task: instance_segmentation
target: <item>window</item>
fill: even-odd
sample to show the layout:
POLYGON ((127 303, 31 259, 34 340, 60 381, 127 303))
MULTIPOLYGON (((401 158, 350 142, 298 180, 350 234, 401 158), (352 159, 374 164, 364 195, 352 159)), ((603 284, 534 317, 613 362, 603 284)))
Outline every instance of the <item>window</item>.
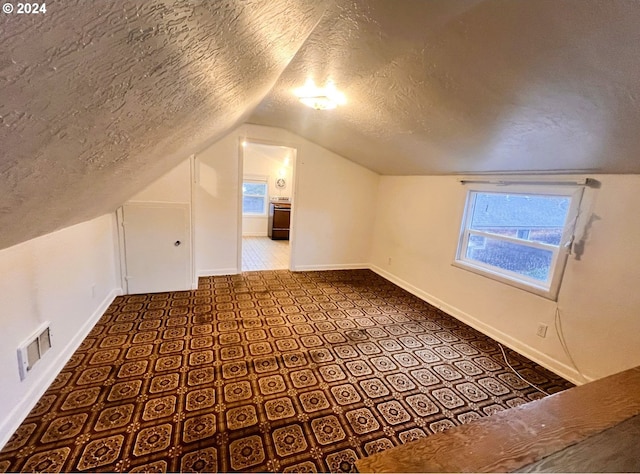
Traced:
POLYGON ((455 265, 554 300, 557 296, 563 271, 573 238, 573 232, 582 193, 582 187, 541 185, 509 186, 509 192, 504 191, 504 186, 488 185, 475 185, 468 192, 455 265))
POLYGON ((268 186, 266 180, 244 180, 242 188, 243 194, 243 215, 256 216, 265 216, 267 213, 267 201, 268 186))

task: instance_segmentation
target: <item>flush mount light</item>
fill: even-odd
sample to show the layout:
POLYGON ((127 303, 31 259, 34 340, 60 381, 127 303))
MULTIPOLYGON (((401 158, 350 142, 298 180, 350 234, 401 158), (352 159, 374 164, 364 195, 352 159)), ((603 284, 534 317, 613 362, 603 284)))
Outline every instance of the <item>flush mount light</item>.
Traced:
POLYGON ((332 81, 328 81, 326 85, 323 87, 316 86, 312 79, 308 79, 304 86, 297 89, 294 92, 301 102, 306 105, 317 110, 324 110, 335 109, 338 105, 342 105, 347 102, 344 94, 338 91, 332 81))

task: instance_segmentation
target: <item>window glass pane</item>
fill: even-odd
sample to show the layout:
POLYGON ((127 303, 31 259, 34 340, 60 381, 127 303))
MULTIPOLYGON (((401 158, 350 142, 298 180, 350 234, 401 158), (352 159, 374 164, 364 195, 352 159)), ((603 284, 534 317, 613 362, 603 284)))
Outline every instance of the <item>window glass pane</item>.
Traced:
POLYGON ((475 198, 470 228, 478 230, 530 241, 545 243, 558 246, 561 241, 562 235, 571 201, 569 196, 548 196, 515 194, 474 192, 475 198))
POLYGON ((268 187, 266 182, 254 181, 243 181, 243 214, 251 214, 266 215, 266 209, 267 191, 268 187))
POLYGON ((263 214, 265 211, 264 206, 264 202, 265 198, 263 197, 247 196, 243 196, 243 213, 248 214, 263 214))
POLYGON ((265 196, 267 187, 266 183, 257 183, 243 182, 243 194, 256 195, 261 196, 265 196))
POLYGON ((534 248, 483 236, 470 235, 466 254, 466 258, 526 276, 544 282, 548 280, 553 256, 553 252, 549 250, 534 248))

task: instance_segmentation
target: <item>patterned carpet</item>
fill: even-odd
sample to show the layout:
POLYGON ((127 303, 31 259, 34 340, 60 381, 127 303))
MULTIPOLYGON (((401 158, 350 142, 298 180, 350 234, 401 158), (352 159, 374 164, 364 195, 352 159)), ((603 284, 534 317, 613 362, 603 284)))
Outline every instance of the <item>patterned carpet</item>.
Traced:
MULTIPOLYGON (((125 296, 117 298, 0 454, 0 471, 96 471, 107 472, 214 471, 353 472, 355 459, 539 398, 541 394, 521 381, 505 365, 497 343, 367 270, 293 273, 286 271, 251 272, 233 276, 202 278, 197 291, 125 296)), ((511 363, 521 374, 551 393, 570 388, 571 384, 512 351, 507 351, 511 363)))

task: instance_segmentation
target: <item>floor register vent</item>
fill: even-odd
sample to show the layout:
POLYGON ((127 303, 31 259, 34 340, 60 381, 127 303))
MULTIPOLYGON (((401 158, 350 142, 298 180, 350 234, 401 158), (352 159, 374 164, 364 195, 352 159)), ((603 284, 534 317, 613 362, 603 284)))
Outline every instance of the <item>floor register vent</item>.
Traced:
POLYGON ((18 347, 18 361, 20 376, 23 381, 34 366, 52 346, 50 327, 50 322, 45 322, 22 344, 18 347))

